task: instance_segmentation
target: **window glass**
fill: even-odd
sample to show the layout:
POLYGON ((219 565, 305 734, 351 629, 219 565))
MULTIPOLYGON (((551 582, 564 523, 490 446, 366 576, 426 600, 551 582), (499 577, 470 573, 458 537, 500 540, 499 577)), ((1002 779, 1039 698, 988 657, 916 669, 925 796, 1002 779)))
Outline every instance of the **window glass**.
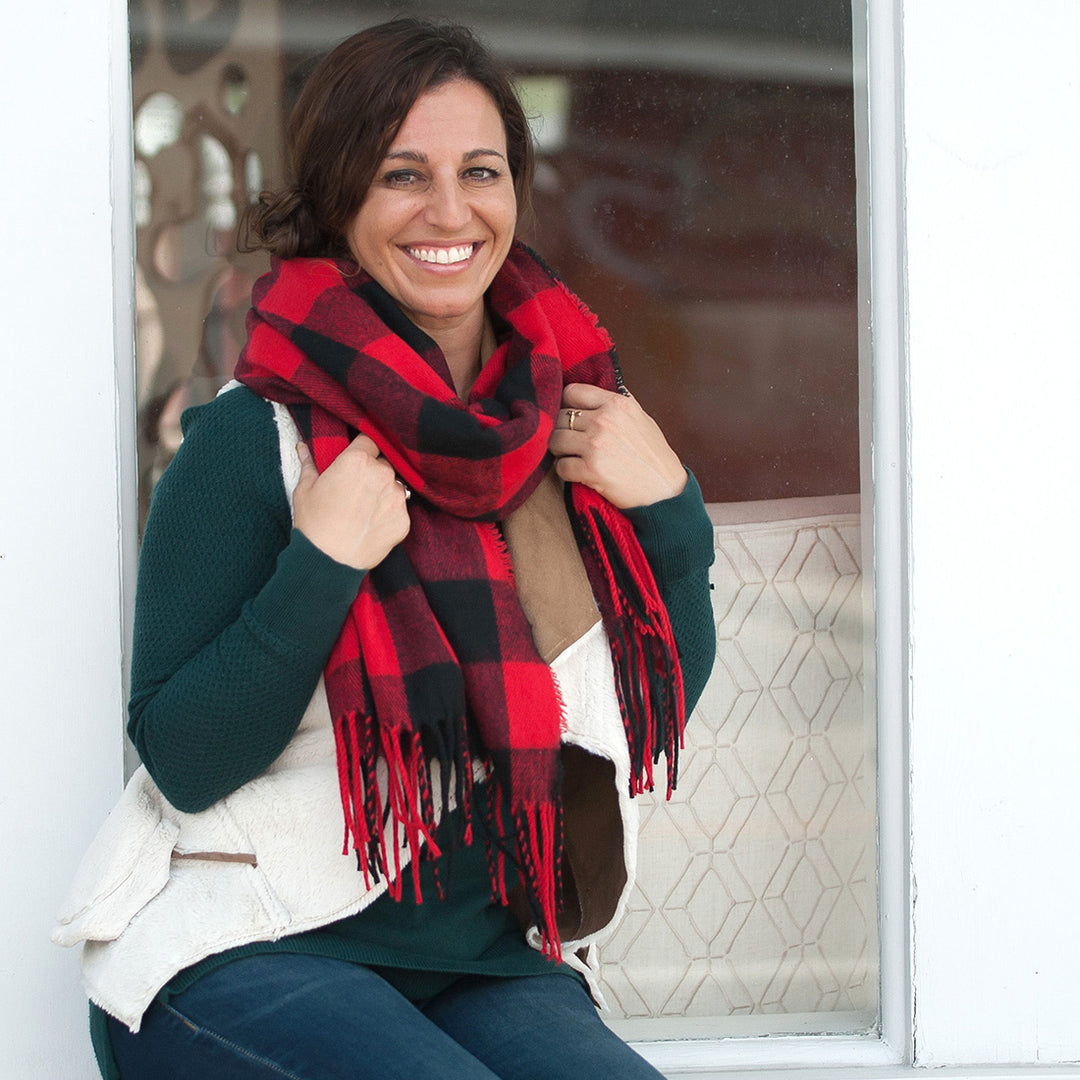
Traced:
POLYGON ((284 120, 314 57, 356 29, 403 12, 466 22, 511 63, 540 148, 534 214, 525 236, 599 315, 618 345, 626 380, 699 479, 718 526, 713 582, 719 641, 715 676, 688 728, 679 789, 673 801, 642 799, 641 876, 622 927, 603 951, 605 990, 619 1030, 639 1038, 746 1033, 868 1030, 878 1015, 875 788, 871 615, 860 472, 859 274, 851 10, 844 0, 683 0, 550 0, 540 12, 528 0, 465 0, 389 4, 318 0, 132 0, 130 7, 135 159, 140 507, 144 516, 154 482, 179 445, 179 417, 184 407, 209 400, 229 377, 241 345, 251 285, 267 265, 264 256, 235 252, 235 227, 247 201, 284 180, 284 120))

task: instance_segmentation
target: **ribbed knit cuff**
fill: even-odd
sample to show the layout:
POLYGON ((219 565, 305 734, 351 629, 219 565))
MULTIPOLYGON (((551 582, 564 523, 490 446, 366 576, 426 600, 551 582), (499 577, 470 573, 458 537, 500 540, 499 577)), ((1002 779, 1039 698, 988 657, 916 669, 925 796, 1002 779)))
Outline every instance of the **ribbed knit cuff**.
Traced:
POLYGON ((314 645, 318 642, 327 642, 323 655, 336 640, 349 608, 356 596, 365 572, 337 562, 318 548, 298 530, 293 528, 289 543, 278 556, 274 574, 252 602, 251 614, 263 628, 281 639, 314 645))
POLYGON ((714 556, 714 530, 705 508, 700 488, 693 474, 687 469, 687 482, 682 492, 674 497, 646 506, 631 508, 625 511, 634 528, 646 556, 659 579, 670 581, 711 566, 714 556))

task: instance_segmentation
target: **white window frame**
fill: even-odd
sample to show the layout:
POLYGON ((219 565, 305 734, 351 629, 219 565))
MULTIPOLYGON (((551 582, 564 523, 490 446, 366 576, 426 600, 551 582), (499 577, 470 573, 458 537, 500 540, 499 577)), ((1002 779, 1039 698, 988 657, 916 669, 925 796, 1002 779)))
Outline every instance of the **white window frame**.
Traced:
POLYGON ((870 250, 860 249, 861 281, 868 285, 860 291, 860 353, 871 350, 873 379, 861 392, 860 416, 871 417, 870 460, 864 463, 864 491, 872 490, 872 535, 866 549, 872 552, 876 632, 878 855, 878 900, 880 971, 880 1019, 878 1029, 863 1036, 810 1035, 634 1043, 668 1077, 762 1080, 762 1070, 784 1070, 784 1075, 862 1078, 904 1074, 914 1055, 914 1009, 911 954, 912 924, 908 767, 909 652, 908 647, 908 492, 905 300, 903 194, 901 0, 854 0, 852 7, 859 234, 870 250))
MULTIPOLYGON (((854 49, 856 134, 860 237, 869 237, 869 251, 860 251, 860 263, 869 266, 869 286, 860 297, 861 349, 872 349, 873 387, 862 394, 861 415, 872 416, 871 460, 863 477, 873 482, 873 566, 877 647, 878 779, 878 888, 881 989, 879 1030, 860 1036, 792 1036, 685 1040, 634 1044, 668 1077, 762 1078, 762 1070, 795 1070, 798 1076, 881 1077, 911 1063, 913 1055, 913 1014, 907 746, 908 717, 907 554, 908 494, 902 192, 901 0, 854 0, 854 41, 865 41, 865 51, 854 49)), ((132 113, 127 0, 110 0, 111 40, 111 116, 114 306, 119 421, 118 440, 124 640, 130 642, 137 557, 138 510, 136 477, 134 285, 135 233, 132 211, 132 113)))
MULTIPOLYGON (((112 157, 111 174, 116 384, 118 397, 117 417, 119 542, 121 566, 121 620, 123 632, 123 684, 125 699, 130 682, 130 648, 134 618, 134 600, 139 545, 137 455, 136 336, 135 280, 136 248, 133 191, 134 148, 129 25, 127 0, 110 0, 110 98, 112 110, 110 130, 112 157)), ((130 742, 124 738, 125 778, 138 762, 130 742)))

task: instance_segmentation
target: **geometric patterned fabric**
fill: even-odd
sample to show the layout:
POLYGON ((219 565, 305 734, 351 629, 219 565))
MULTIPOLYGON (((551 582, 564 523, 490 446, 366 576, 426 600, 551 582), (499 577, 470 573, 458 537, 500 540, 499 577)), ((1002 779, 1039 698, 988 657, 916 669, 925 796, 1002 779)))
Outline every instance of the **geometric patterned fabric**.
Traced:
MULTIPOLYGON (((843 1030, 845 1015, 855 1030, 873 1025, 878 1006, 875 767, 872 670, 864 677, 864 655, 872 656, 872 622, 862 586, 860 514, 846 511, 788 520, 716 526, 716 560, 711 573, 717 632, 717 659, 709 685, 687 726, 677 791, 668 803, 661 792, 641 797, 638 877, 626 918, 602 951, 602 989, 612 1011, 608 1022, 626 1037, 646 1039, 693 1033, 663 1018, 755 1018, 739 1027, 742 1032, 785 1030, 784 1020, 800 1015, 806 1030, 843 1030)), ((700 1034, 724 1031, 698 1021, 700 1034)))

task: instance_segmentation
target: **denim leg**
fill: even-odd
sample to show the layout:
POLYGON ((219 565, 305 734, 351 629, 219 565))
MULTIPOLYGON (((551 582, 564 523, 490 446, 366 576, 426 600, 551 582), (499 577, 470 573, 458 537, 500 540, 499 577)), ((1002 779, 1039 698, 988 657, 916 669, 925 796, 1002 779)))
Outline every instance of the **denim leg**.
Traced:
POLYGON ((359 965, 315 956, 274 954, 238 959, 211 972, 164 1005, 156 1003, 148 1010, 139 1033, 133 1036, 125 1026, 110 1019, 110 1037, 122 1080, 424 1080, 497 1080, 493 1073, 436 1026, 378 975, 359 965))
POLYGON ((562 973, 512 978, 465 977, 423 1006, 425 1015, 503 1080, 577 1080, 597 1078, 624 1080, 663 1080, 661 1074, 602 1023, 583 985, 562 973))

